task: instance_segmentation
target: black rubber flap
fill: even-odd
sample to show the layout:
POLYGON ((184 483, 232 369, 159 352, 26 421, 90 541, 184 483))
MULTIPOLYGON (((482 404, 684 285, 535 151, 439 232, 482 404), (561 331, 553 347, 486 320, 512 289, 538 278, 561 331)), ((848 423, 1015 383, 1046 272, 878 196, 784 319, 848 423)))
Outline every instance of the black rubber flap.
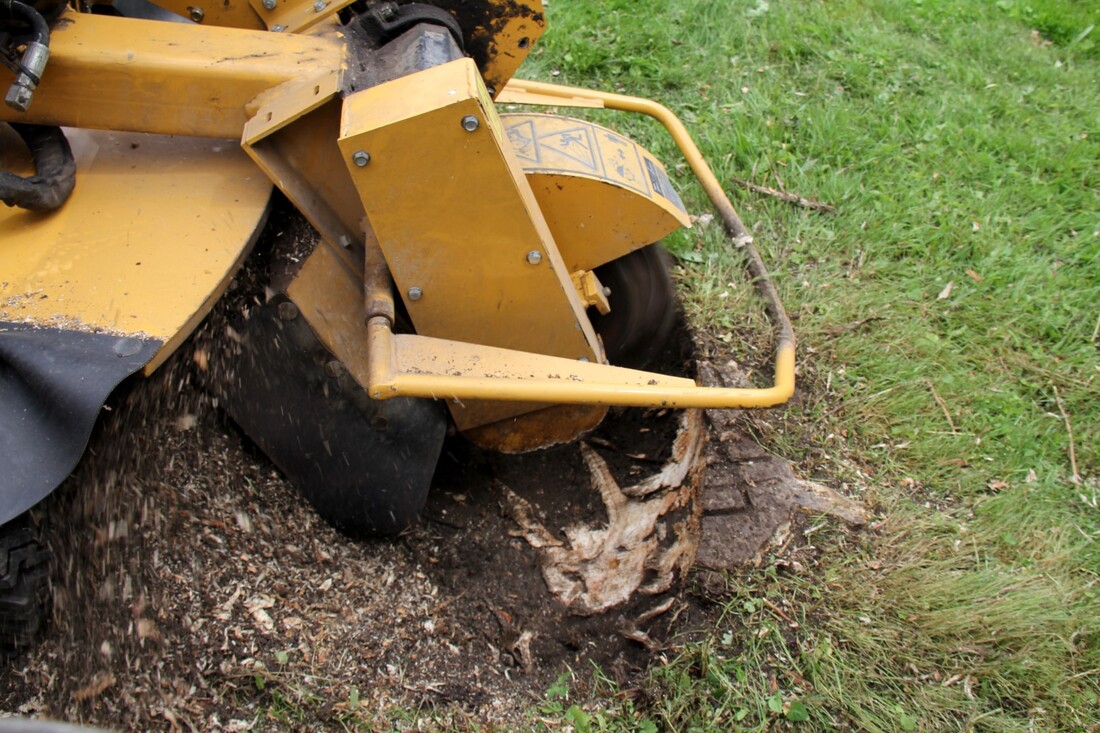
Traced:
POLYGON ((0 322, 0 525, 21 514, 53 491, 70 474, 82 455, 104 400, 121 381, 143 367, 161 347, 161 341, 6 323, 0 322))
POLYGON ((355 536, 398 534, 415 521, 426 500, 448 423, 443 405, 433 400, 400 398, 374 402, 322 345, 301 315, 284 321, 276 315, 278 304, 293 305, 281 297, 277 301, 249 309, 247 318, 236 318, 232 323, 238 342, 223 359, 228 371, 208 386, 222 396, 229 414, 295 485, 324 519, 345 533, 355 536))

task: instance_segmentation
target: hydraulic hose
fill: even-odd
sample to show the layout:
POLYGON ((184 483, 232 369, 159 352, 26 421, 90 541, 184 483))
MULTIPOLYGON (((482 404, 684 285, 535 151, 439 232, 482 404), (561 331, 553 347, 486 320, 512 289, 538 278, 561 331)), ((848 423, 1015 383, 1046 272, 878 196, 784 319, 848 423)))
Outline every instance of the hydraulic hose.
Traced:
POLYGON ((76 164, 67 140, 59 127, 29 125, 12 123, 12 127, 29 148, 35 165, 36 176, 23 177, 7 171, 0 171, 0 198, 5 204, 35 211, 49 211, 57 209, 67 200, 75 185, 76 164))

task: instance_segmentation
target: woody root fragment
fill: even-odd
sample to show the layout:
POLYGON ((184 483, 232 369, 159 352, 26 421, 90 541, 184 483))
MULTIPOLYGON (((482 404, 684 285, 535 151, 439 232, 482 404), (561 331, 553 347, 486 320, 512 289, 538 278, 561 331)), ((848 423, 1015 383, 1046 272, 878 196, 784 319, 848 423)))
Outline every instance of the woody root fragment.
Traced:
POLYGON ((543 578, 550 592, 574 614, 586 616, 599 613, 628 602, 637 595, 654 596, 665 592, 694 565, 697 548, 702 505, 698 498, 705 466, 703 459, 706 434, 700 410, 684 411, 670 460, 656 474, 635 485, 620 487, 603 458, 590 445, 580 443, 580 451, 594 489, 600 494, 609 517, 605 527, 577 524, 564 528, 565 540, 560 539, 538 520, 530 503, 504 486, 506 500, 519 529, 512 534, 523 538, 538 551, 543 578))

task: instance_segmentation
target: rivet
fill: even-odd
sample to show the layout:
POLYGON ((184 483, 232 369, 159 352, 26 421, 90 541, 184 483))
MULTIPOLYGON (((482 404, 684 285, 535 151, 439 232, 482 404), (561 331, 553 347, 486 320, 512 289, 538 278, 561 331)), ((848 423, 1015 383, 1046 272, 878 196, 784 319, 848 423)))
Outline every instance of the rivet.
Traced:
POLYGON ((277 0, 263 0, 262 4, 265 9, 270 11, 275 9, 277 5, 277 0))
POLYGON ((526 260, 529 264, 534 266, 540 264, 542 260, 542 255, 540 251, 536 250, 532 250, 526 254, 526 260))
POLYGON ((353 153, 352 159, 356 166, 361 167, 367 166, 371 160, 370 154, 365 151, 360 150, 353 153))
POLYGON ((477 116, 473 115, 467 115, 462 118, 461 125, 466 132, 474 132, 479 128, 480 122, 477 116))
POLYGON ((293 302, 287 301, 282 301, 277 307, 277 313, 280 319, 286 321, 294 320, 299 314, 299 309, 293 302))
POLYGON ((422 289, 414 286, 410 288, 407 292, 408 298, 412 301, 417 301, 421 299, 423 295, 422 289))

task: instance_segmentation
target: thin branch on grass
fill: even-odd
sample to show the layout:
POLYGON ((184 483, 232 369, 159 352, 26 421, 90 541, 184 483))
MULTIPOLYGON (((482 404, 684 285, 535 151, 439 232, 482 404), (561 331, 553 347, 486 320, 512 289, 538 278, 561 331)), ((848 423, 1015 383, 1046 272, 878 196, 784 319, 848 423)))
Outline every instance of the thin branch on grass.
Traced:
POLYGON ((925 382, 929 388, 934 399, 941 409, 951 429, 952 435, 957 435, 958 432, 949 411, 947 404, 938 393, 933 384, 930 380, 924 379, 925 382))
POLYGON ((763 604, 779 617, 789 623, 793 624, 798 623, 792 617, 776 605, 767 599, 763 599, 763 604))
POLYGON ((1096 343, 1098 338, 1100 335, 1100 314, 1098 314, 1097 320, 1092 336, 1090 340, 1091 343, 1096 343))
POLYGON ((1065 409, 1056 385, 1051 383, 1057 405, 1062 417, 1067 431, 1068 439, 1068 451, 1071 468, 1071 474, 1070 482, 1076 485, 1081 483, 1081 479, 1078 470, 1076 459, 1075 443, 1070 419, 1065 409))
POLYGON ((804 197, 796 194, 756 184, 733 177, 732 182, 741 187, 751 191, 773 197, 788 203, 824 213, 833 213, 837 210, 835 206, 804 197))
POLYGON ((832 337, 860 329, 866 324, 877 321, 884 320, 883 316, 873 316, 862 319, 840 326, 829 327, 824 330, 825 334, 832 337))

